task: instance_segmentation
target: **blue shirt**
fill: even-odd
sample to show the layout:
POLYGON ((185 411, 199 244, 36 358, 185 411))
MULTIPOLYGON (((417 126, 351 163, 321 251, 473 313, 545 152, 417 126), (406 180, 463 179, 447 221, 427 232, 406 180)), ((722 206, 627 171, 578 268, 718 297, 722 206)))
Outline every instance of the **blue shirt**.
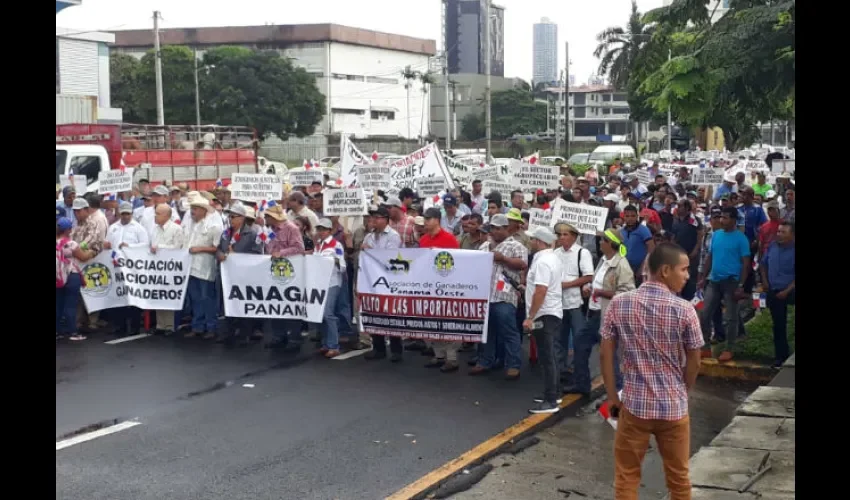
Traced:
POLYGON ((623 227, 621 231, 627 250, 626 258, 633 270, 638 269, 643 262, 647 254, 646 242, 652 239, 652 234, 646 226, 640 224, 633 230, 623 227))
POLYGON ((724 230, 714 232, 712 239, 710 252, 712 260, 712 264, 709 281, 720 281, 728 279, 740 279, 742 270, 742 257, 750 257, 750 244, 745 235, 741 232, 737 230, 729 231, 724 230))
POLYGON ((738 226, 744 226, 744 233, 749 241, 754 241, 757 236, 759 227, 763 224, 767 222, 767 217, 763 208, 754 204, 748 207, 743 205, 738 208, 738 226))
POLYGON ((795 245, 781 246, 778 242, 774 241, 770 245, 764 254, 761 261, 761 265, 766 266, 770 290, 775 291, 781 291, 787 288, 795 279, 795 245))
POLYGON ((730 195, 736 191, 738 185, 734 185, 730 189, 725 182, 719 185, 715 190, 713 198, 715 201, 720 199, 721 196, 726 195, 730 195))

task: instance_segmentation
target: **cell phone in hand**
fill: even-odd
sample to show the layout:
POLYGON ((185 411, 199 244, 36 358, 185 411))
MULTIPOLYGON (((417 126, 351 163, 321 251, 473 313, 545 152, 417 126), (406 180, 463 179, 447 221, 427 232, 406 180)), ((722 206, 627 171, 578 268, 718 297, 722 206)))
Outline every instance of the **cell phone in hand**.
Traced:
POLYGON ((620 415, 620 410, 619 406, 616 406, 611 408, 610 413, 611 417, 615 419, 618 419, 620 415))

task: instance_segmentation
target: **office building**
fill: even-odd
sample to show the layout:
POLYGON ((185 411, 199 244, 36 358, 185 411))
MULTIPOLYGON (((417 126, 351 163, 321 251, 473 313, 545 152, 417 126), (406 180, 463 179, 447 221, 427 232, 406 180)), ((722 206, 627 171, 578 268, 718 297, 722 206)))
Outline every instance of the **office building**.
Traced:
POLYGON ((446 44, 448 55, 449 74, 467 74, 471 73, 486 74, 486 53, 485 24, 489 17, 490 27, 490 47, 491 75, 500 77, 504 76, 504 8, 491 3, 491 16, 486 15, 486 0, 444 0, 446 4, 446 44))
POLYGON ((558 26, 545 17, 538 23, 534 24, 533 31, 533 81, 534 85, 542 83, 550 84, 558 80, 558 26))

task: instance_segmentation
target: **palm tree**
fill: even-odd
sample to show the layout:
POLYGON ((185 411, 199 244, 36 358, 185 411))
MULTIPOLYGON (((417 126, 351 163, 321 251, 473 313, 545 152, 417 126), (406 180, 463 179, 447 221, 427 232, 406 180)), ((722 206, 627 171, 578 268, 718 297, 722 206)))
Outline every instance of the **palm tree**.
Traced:
POLYGON ((653 26, 642 23, 642 15, 638 10, 636 2, 632 0, 632 8, 627 27, 609 27, 597 35, 598 44, 594 52, 594 57, 600 59, 598 74, 607 76, 610 83, 615 89, 622 90, 627 88, 631 70, 645 44, 652 38, 653 26))
POLYGON ((410 65, 408 65, 401 71, 401 75, 405 80, 405 87, 407 94, 407 139, 409 139, 411 135, 410 126, 410 91, 412 84, 417 78, 417 72, 412 69, 410 65))
MULTIPOLYGON (((598 74, 607 76, 610 83, 616 90, 625 90, 629 88, 629 79, 634 67, 646 45, 652 37, 654 26, 642 23, 642 15, 639 11, 635 0, 632 0, 632 7, 627 27, 609 27, 597 35, 598 44, 594 52, 594 57, 600 59, 598 74)), ((634 128, 633 141, 637 152, 638 149, 638 137, 641 123, 637 122, 634 128)))
MULTIPOLYGON (((422 99, 420 131, 420 138, 425 139, 424 129, 425 119, 426 99, 430 86, 437 82, 433 72, 429 71, 418 73, 418 78, 422 85, 422 99)), ((430 136, 430 129, 429 134, 430 136)))

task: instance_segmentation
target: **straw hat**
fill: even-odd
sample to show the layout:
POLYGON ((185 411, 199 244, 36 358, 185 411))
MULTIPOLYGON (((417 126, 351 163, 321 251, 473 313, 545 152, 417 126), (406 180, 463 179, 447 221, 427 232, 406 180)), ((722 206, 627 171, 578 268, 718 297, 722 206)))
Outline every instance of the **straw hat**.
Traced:
POLYGON ((278 221, 285 221, 287 218, 285 213, 280 205, 276 205, 265 209, 264 215, 272 218, 278 221))

